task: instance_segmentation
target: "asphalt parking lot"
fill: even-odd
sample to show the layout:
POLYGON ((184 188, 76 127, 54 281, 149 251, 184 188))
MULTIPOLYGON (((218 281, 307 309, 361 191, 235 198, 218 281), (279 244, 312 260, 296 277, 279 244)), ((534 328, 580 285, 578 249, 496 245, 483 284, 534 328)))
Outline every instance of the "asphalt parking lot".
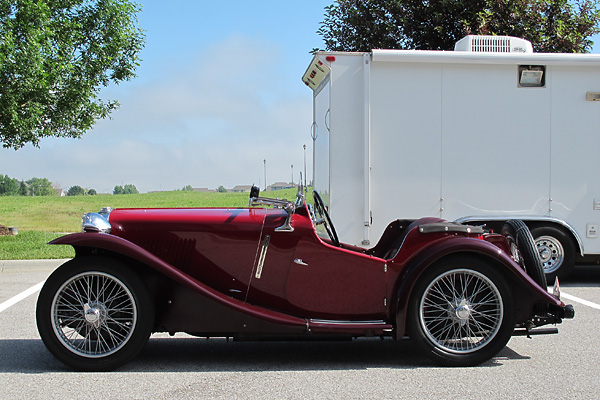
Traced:
POLYGON ((244 343, 215 339, 208 340, 181 335, 171 338, 165 335, 153 335, 142 355, 118 371, 107 373, 80 373, 70 371, 49 354, 40 339, 35 326, 36 285, 45 279, 61 261, 0 261, 0 399, 76 399, 91 398, 114 399, 195 399, 199 398, 366 399, 484 399, 597 399, 600 392, 600 266, 578 266, 572 279, 562 283, 563 301, 575 305, 576 317, 559 325, 559 335, 539 336, 531 338, 513 337, 506 348, 490 362, 474 368, 440 368, 433 365, 416 351, 409 341, 395 342, 391 340, 363 339, 350 342, 280 342, 244 343), (26 297, 28 288, 33 293, 26 297))

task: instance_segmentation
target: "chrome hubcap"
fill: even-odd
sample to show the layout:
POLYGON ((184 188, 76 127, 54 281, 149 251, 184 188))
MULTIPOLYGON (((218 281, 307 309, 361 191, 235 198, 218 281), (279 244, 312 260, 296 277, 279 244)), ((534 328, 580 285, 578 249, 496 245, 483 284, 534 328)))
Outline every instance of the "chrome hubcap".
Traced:
POLYGON ((471 309, 469 305, 467 303, 466 299, 463 299, 459 305, 455 307, 454 312, 455 315, 460 325, 465 325, 469 319, 471 315, 471 309))
POLYGON ((537 248, 545 273, 552 273, 558 270, 564 261, 564 250, 562 244, 555 238, 551 236, 541 236, 535 239, 535 244, 537 248))
POLYGON ((547 262, 551 257, 552 252, 545 246, 541 246, 539 249, 539 253, 541 258, 543 262, 547 262))
POLYGON ((96 303, 91 306, 86 302, 83 306, 84 316, 85 320, 92 326, 95 328, 99 328, 99 327, 106 319, 106 309, 103 304, 96 303))

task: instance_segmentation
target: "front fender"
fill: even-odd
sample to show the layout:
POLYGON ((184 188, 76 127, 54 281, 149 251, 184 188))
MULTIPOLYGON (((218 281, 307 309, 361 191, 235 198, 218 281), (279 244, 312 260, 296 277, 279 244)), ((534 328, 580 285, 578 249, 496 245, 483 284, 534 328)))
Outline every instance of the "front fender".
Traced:
POLYGON ((137 245, 127 240, 113 235, 102 233, 75 233, 55 239, 47 244, 54 245, 71 245, 77 250, 81 248, 93 248, 102 249, 131 258, 144 264, 185 287, 204 296, 209 299, 238 311, 252 316, 259 319, 283 326, 306 328, 306 320, 252 305, 230 297, 202 283, 159 258, 137 245))
POLYGON ((408 259, 398 265, 399 275, 396 282, 394 293, 397 293, 393 311, 396 315, 397 338, 401 338, 405 332, 405 328, 408 303, 411 297, 414 286, 424 272, 435 263, 443 258, 457 254, 472 254, 494 263, 500 268, 512 287, 522 289, 514 292, 520 296, 517 302, 517 320, 521 319, 526 320, 531 317, 531 309, 534 303, 541 301, 560 307, 565 307, 564 303, 547 292, 547 288, 542 288, 517 264, 504 251, 492 244, 478 238, 446 236, 422 248, 408 259))

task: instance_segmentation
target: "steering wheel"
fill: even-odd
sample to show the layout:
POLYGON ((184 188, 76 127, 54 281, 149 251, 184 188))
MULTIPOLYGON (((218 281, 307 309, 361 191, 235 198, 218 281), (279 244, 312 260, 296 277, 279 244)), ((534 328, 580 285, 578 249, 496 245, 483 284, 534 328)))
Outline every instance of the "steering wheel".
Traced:
POLYGON ((315 212, 315 219, 314 221, 315 225, 323 224, 329 237, 334 245, 339 247, 340 243, 336 232, 328 213, 325 208, 322 200, 319 194, 315 191, 313 191, 314 204, 315 212))

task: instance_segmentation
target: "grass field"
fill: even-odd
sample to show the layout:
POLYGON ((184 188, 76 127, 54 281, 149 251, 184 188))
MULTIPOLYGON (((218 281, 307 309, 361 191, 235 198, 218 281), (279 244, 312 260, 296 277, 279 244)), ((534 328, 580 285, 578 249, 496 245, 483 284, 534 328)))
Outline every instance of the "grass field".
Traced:
MULTIPOLYGON (((15 236, 0 236, 0 260, 70 258, 75 254, 70 246, 47 246, 47 242, 66 233, 80 231, 81 215, 90 212, 97 212, 103 207, 123 208, 130 207, 150 208, 173 207, 248 207, 248 193, 210 193, 175 191, 128 195, 109 195, 58 197, 50 196, 40 197, 0 196, 0 225, 17 227, 20 233, 15 236)), ((274 197, 295 199, 296 189, 262 193, 266 197, 274 197)))

